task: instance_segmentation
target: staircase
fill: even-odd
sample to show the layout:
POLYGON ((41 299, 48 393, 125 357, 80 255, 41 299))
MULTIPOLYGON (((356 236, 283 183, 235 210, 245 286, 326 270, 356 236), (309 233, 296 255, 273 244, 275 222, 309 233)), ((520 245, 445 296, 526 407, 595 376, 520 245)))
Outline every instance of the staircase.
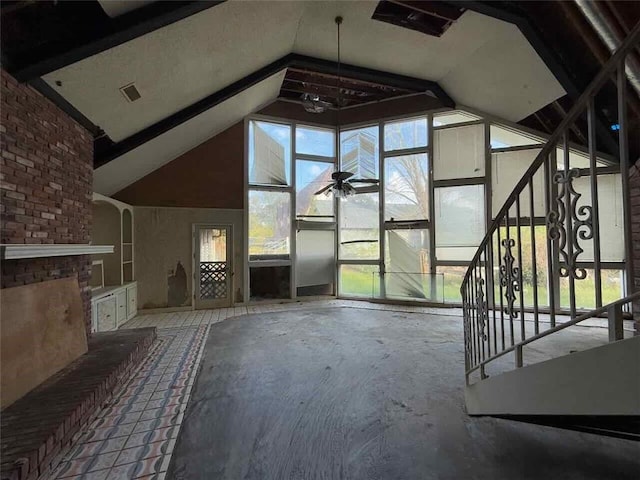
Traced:
POLYGON ((640 22, 583 93, 518 183, 491 224, 467 271, 461 287, 463 303, 466 387, 465 394, 468 414, 487 415, 640 440, 640 336, 624 339, 624 319, 634 301, 640 300, 640 292, 633 292, 630 196, 629 191, 629 140, 637 142, 639 133, 630 131, 627 116, 627 80, 625 66, 631 55, 636 55, 640 44, 640 22), (527 365, 526 350, 569 328, 605 315, 609 342, 599 347, 527 365), (598 108, 603 97, 616 95, 618 148, 614 165, 602 165, 598 151, 598 108), (605 178, 620 184, 614 204, 621 205, 624 224, 624 262, 611 262, 608 257, 611 240, 602 220, 613 208, 610 192, 604 195, 605 178), (572 132, 586 122, 588 133, 589 166, 575 164, 571 154, 572 132), (603 271, 612 268, 624 269, 625 274, 619 300, 603 302, 603 271), (592 289, 595 308, 581 309, 575 292, 592 289), (510 355, 513 362, 509 372, 503 369, 510 355), (544 239, 536 235, 536 228, 545 232, 544 239))

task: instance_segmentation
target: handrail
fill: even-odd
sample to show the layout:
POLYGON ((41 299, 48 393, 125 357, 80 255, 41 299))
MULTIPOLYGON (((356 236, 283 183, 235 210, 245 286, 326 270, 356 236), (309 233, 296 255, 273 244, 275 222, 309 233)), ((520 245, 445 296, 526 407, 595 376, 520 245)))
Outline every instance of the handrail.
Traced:
MULTIPOLYGON (((523 174, 491 222, 465 273, 460 290, 462 296, 465 338, 465 367, 467 376, 479 368, 483 379, 485 364, 510 352, 516 352, 516 366, 522 366, 522 346, 640 297, 640 292, 632 293, 629 282, 621 299, 602 306, 603 286, 602 269, 606 269, 606 262, 601 261, 600 214, 607 210, 610 219, 614 201, 621 206, 624 228, 624 253, 615 254, 618 262, 631 257, 629 184, 626 171, 629 162, 625 64, 626 57, 640 42, 640 22, 638 22, 581 95, 523 174), (619 180, 602 178, 604 187, 599 187, 600 176, 610 172, 598 168, 596 145, 596 95, 600 94, 612 76, 617 81, 617 109, 619 129, 619 180), (577 168, 570 151, 570 130, 586 113, 588 132, 589 168, 577 168), (593 269, 596 309, 578 316, 577 284, 588 277, 587 269, 593 269), (537 258, 536 219, 542 218, 543 210, 547 233, 540 247, 546 249, 546 265, 539 264, 537 258), (539 310, 539 289, 549 298, 550 328, 540 333, 539 310), (525 299, 526 288, 531 288, 534 324, 533 332, 528 332, 525 323, 525 299), (566 300, 562 294, 561 285, 568 289, 568 300, 572 319, 557 326, 555 317, 566 300), (619 190, 614 186, 616 181, 622 183, 622 202, 618 201, 619 190), (556 159, 556 149, 563 151, 563 167, 556 159), (601 198, 598 193, 599 188, 609 188, 601 198), (589 245, 594 246, 591 254, 584 253, 589 245)), ((616 311, 616 339, 621 328, 621 313, 616 311)), ((631 269, 627 263, 626 267, 628 283, 631 269)))
POLYGON ((606 305, 583 314, 548 330, 519 342, 495 355, 481 362, 476 366, 469 369, 467 373, 470 373, 482 367, 492 361, 516 350, 532 342, 556 332, 577 324, 581 322, 602 314, 608 311, 613 307, 626 304, 640 298, 640 291, 639 291, 620 299, 606 305))
MULTIPOLYGON (((635 43, 640 41, 640 23, 639 21, 623 43, 610 58, 587 88, 580 96, 558 127, 546 143, 527 171, 522 176, 498 213, 497 213, 470 264, 477 262, 496 229, 500 227, 500 220, 503 216, 515 202, 516 197, 520 194, 541 165, 548 156, 552 149, 556 148, 558 142, 567 129, 587 105, 589 100, 609 78, 624 57, 635 47, 635 43)), ((465 275, 465 282, 471 271, 471 267, 465 275)))

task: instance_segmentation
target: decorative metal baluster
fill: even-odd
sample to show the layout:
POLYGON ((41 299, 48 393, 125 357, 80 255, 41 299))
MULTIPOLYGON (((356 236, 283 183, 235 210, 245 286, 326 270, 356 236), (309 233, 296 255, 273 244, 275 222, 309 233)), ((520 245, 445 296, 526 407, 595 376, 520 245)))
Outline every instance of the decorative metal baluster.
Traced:
POLYGON ((560 203, 564 200, 564 206, 566 226, 565 242, 566 248, 566 257, 565 264, 568 271, 569 283, 570 310, 572 319, 576 315, 575 282, 574 278, 570 271, 572 267, 569 263, 573 257, 573 244, 572 240, 573 234, 572 215, 565 212, 570 209, 571 203, 571 190, 569 187, 572 181, 572 173, 570 167, 570 156, 568 140, 568 136, 566 131, 563 136, 564 172, 565 174, 563 188, 563 199, 559 197, 560 203))
POLYGON ((530 222, 531 257, 532 267, 533 302, 534 318, 534 332, 537 336, 539 332, 539 318, 538 295, 537 262, 536 264, 537 256, 535 230, 535 213, 534 208, 535 204, 534 199, 533 177, 531 177, 528 184, 529 190, 529 200, 530 222))
POLYGON ((516 221, 517 239, 518 261, 518 281, 520 288, 519 296, 520 304, 521 341, 525 339, 525 323, 524 300, 523 266, 522 255, 522 243, 521 220, 520 195, 516 195, 516 221))
POLYGON ((502 271, 502 264, 501 241, 501 225, 496 229, 497 237, 498 265, 498 272, 499 276, 498 281, 499 288, 500 308, 500 316, 501 334, 501 338, 502 350, 504 350, 506 345, 505 346, 504 312, 503 295, 503 291, 501 275, 502 271))
POLYGON ((491 355, 491 331, 492 331, 489 319, 489 298, 488 291, 491 286, 491 283, 489 275, 489 267, 488 256, 489 244, 486 244, 484 251, 484 259, 485 257, 484 267, 485 293, 484 311, 486 323, 486 331, 487 349, 487 353, 490 358, 491 355))
POLYGON ((597 142, 595 127, 596 120, 595 117, 595 108, 594 99, 590 98, 587 109, 588 137, 589 156, 590 164, 592 212, 593 242, 594 273, 596 308, 602 307, 601 257, 600 244, 599 219, 598 184, 596 157, 597 149, 596 141, 597 142))
POLYGON ((493 344, 494 354, 498 352, 497 339, 497 329, 496 310, 495 293, 494 258, 493 251, 494 247, 493 240, 493 234, 491 240, 487 243, 489 254, 489 260, 488 264, 489 268, 488 273, 491 275, 488 277, 487 294, 491 289, 491 300, 490 307, 492 311, 493 329, 493 344))
POLYGON ((547 273, 546 277, 548 297, 550 310, 550 325, 553 329, 556 325, 555 315, 556 313, 556 288, 555 283, 558 279, 553 275, 554 269, 554 258, 557 251, 554 247, 556 243, 553 240, 553 236, 549 219, 554 216, 552 207, 553 203, 552 173, 556 170, 552 166, 552 162, 556 162, 555 153, 555 148, 552 148, 550 156, 544 159, 544 177, 545 199, 545 209, 547 213, 546 231, 547 257, 547 273))
POLYGON ((471 290, 471 296, 473 308, 471 310, 471 316, 472 338, 474 355, 473 358, 475 367, 479 362, 479 348, 477 334, 477 321, 476 314, 477 308, 475 302, 475 275, 473 271, 470 278, 471 290))
POLYGON ((508 315, 509 319, 511 345, 513 346, 515 342, 513 321, 518 317, 518 313, 514 308, 514 303, 517 298, 516 295, 520 290, 520 286, 518 282, 519 275, 519 271, 518 267, 514 266, 515 258, 512 253, 512 249, 515 245, 515 241, 511 238, 510 233, 509 216, 507 210, 507 216, 506 239, 502 240, 502 245, 505 250, 503 261, 500 271, 500 278, 501 284, 505 290, 504 296, 508 304, 504 308, 505 313, 508 315))

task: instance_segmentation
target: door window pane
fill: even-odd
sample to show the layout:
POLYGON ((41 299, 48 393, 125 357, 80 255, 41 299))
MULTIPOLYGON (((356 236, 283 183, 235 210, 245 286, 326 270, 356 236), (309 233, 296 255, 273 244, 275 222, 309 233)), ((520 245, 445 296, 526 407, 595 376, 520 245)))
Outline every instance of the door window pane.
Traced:
POLYGON ((249 191, 249 251, 250 259, 259 259, 265 257, 288 258, 290 251, 291 218, 290 211, 290 194, 285 192, 261 191, 249 191))
POLYGON ((339 271, 339 294, 347 296, 364 297, 370 298, 379 296, 380 287, 379 266, 375 265, 341 265, 339 271))
POLYGON ((200 257, 200 262, 225 262, 227 259, 227 233, 226 229, 218 229, 203 228, 199 229, 200 257))
POLYGON ((289 185, 291 178, 291 126, 267 122, 251 121, 249 128, 249 183, 254 184, 277 185, 289 185))
POLYGON ((467 126, 443 129, 434 131, 434 179, 439 180, 446 179, 467 178, 485 176, 484 125, 471 125, 467 126))
POLYGON ((485 233, 484 194, 484 187, 480 185, 469 185, 465 186, 445 187, 435 189, 435 208, 436 220, 435 224, 436 240, 436 257, 440 260, 457 260, 464 261, 471 260, 485 233))
POLYGON ((423 147, 427 147, 427 123, 426 118, 418 118, 414 119, 399 121, 385 124, 384 129, 384 148, 387 151, 423 147))
POLYGON ((326 129, 315 127, 306 127, 298 126, 296 129, 296 149, 297 153, 302 154, 321 156, 331 157, 335 156, 335 139, 333 130, 326 129))
POLYGON ((389 157, 385 159, 385 220, 411 220, 428 219, 428 173, 427 154, 416 154, 396 157, 389 157))
POLYGON ((303 160, 296 160, 296 216, 302 220, 313 221, 332 221, 334 213, 334 198, 333 194, 330 190, 319 195, 314 194, 331 183, 331 175, 334 170, 334 165, 331 163, 303 160))
POLYGON ((365 193, 352 196, 340 201, 340 245, 339 254, 341 259, 358 259, 377 260, 379 256, 379 203, 378 194, 365 193))
POLYGON ((378 164, 379 152, 379 130, 378 126, 375 126, 341 132, 341 158, 340 160, 341 170, 353 173, 355 178, 377 179, 379 176, 378 164))

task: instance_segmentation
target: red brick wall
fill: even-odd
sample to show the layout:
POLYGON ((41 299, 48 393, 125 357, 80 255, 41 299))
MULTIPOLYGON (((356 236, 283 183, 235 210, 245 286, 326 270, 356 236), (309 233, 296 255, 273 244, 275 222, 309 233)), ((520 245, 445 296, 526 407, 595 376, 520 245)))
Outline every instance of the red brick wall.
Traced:
MULTIPOLYGON (((631 208, 631 216, 633 263, 633 283, 634 291, 640 290, 640 161, 639 159, 630 171, 630 186, 631 208)), ((634 303, 633 308, 635 323, 636 334, 640 334, 640 301, 634 303)))
MULTIPOLYGON (((90 242, 92 208, 91 203, 93 175, 93 139, 90 133, 30 86, 19 83, 2 69, 1 75, 0 116, 0 197, 1 243, 20 243, 40 244, 69 243, 86 244, 90 242)), ((90 256, 73 256, 3 261, 0 286, 4 288, 77 275, 82 293, 87 328, 90 328, 90 290, 88 286, 91 267, 90 256)))

